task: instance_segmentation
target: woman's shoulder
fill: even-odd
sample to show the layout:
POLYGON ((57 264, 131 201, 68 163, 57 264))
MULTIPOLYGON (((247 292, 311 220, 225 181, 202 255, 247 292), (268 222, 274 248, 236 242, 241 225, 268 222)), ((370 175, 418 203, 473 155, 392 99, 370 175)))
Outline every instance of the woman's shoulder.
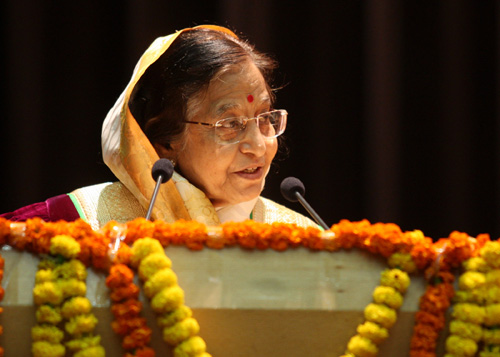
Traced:
POLYGON ((111 220, 123 223, 130 221, 138 217, 144 217, 146 212, 135 196, 120 182, 108 182, 100 184, 80 188, 70 193, 81 216, 95 229, 102 227, 111 220))
POLYGON ((319 228, 318 224, 303 215, 288 208, 271 200, 260 196, 256 204, 253 213, 253 219, 260 222, 269 223, 279 222, 296 224, 303 227, 312 227, 319 228))
POLYGON ((47 222, 53 222, 61 220, 69 221, 73 221, 81 217, 70 195, 66 194, 56 196, 52 197, 42 202, 34 203, 0 215, 0 217, 13 221, 24 221, 35 217, 40 218, 47 222))

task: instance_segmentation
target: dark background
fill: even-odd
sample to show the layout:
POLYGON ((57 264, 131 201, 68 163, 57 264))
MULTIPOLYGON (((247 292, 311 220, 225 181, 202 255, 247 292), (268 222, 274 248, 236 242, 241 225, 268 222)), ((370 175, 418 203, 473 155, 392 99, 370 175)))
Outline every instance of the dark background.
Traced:
POLYGON ((140 55, 155 38, 197 24, 212 23, 229 27, 250 40, 259 49, 276 57, 280 63, 277 84, 287 84, 278 94, 277 106, 290 112, 286 139, 289 155, 278 162, 267 181, 266 196, 304 213, 298 204, 286 203, 279 193, 279 182, 289 175, 299 177, 306 186, 306 198, 329 225, 343 219, 394 222, 404 230, 421 229, 426 235, 436 239, 457 230, 471 234, 490 233, 493 238, 500 236, 500 102, 499 98, 500 8, 498 1, 399 1, 395 0, 280 2, 261 0, 189 1, 34 1, 7 0, 1 3, 1 80, 2 84, 0 134, 2 162, 0 173, 0 213, 87 185, 115 179, 102 161, 100 149, 100 130, 103 119, 125 86, 140 55))

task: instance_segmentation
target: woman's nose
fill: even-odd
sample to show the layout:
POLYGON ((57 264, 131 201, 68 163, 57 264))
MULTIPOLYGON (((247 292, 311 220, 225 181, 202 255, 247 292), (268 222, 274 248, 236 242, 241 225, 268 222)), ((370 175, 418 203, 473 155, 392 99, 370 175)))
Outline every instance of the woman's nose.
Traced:
POLYGON ((265 139, 260 130, 257 120, 248 121, 245 129, 243 138, 240 142, 240 150, 244 153, 249 153, 253 154, 257 156, 263 156, 266 150, 266 144, 265 139))

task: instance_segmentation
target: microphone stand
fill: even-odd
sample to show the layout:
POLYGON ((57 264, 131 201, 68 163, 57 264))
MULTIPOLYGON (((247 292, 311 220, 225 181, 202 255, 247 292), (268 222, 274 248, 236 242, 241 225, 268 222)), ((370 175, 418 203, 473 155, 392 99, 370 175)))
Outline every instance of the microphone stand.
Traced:
POLYGON ((146 220, 150 220, 151 214, 152 214, 152 210, 158 194, 160 186, 163 182, 163 176, 164 175, 160 174, 157 179, 155 187, 148 210, 148 211, 145 217, 146 220))
POLYGON ((295 191, 294 193, 296 197, 303 206, 319 225, 326 230, 330 228, 321 218, 298 191, 295 191))

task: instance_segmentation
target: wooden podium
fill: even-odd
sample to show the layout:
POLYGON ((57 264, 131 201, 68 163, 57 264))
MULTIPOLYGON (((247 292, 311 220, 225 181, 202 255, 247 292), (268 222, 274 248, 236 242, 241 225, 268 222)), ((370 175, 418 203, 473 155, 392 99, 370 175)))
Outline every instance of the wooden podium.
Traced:
MULTIPOLYGON (((355 335, 357 325, 364 320, 363 310, 372 300, 372 292, 379 283, 381 271, 388 267, 384 258, 357 249, 333 252, 313 251, 303 248, 290 248, 282 253, 272 250, 247 250, 237 247, 215 250, 207 248, 197 252, 178 246, 168 246, 166 253, 173 263, 172 268, 178 276, 180 287, 185 291, 186 305, 192 308, 201 327, 200 336, 207 342, 207 351, 214 356, 303 357, 330 357, 342 355, 350 338, 355 335)), ((29 356, 31 352, 31 327, 36 323, 32 294, 39 257, 29 253, 16 251, 6 246, 1 253, 5 260, 5 271, 2 284, 5 288, 4 311, 0 318, 5 333, 0 338, 6 356, 29 356)), ((425 278, 420 274, 411 276, 411 285, 405 295, 404 303, 398 314, 398 321, 390 330, 390 337, 380 345, 379 356, 407 357, 414 320, 414 314, 418 309, 418 302, 425 289, 425 278)), ((123 356, 120 337, 114 334, 110 326, 112 319, 105 275, 89 269, 87 281, 87 295, 94 307, 93 311, 100 321, 95 332, 101 335, 107 356, 123 356)), ((154 314, 145 302, 144 312, 154 333, 152 345, 158 356, 171 356, 170 348, 162 341, 160 329, 156 325, 154 314)))

